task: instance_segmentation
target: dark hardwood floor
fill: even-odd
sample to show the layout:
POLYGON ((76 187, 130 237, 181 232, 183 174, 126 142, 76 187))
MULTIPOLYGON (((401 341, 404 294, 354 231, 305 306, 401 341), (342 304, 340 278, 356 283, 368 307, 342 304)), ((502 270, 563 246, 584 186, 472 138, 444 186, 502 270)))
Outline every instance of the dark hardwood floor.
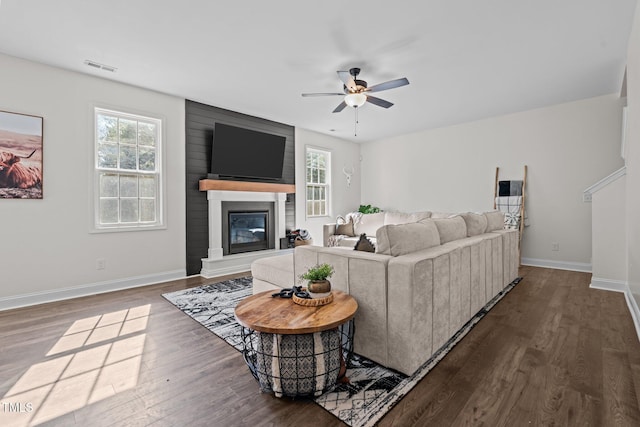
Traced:
MULTIPOLYGON (((0 425, 113 426, 337 426, 344 424, 318 406, 307 400, 278 399, 261 393, 238 352, 163 299, 160 294, 220 280, 190 278, 167 283, 26 308, 0 312, 0 425)), ((520 268, 524 279, 398 404, 381 420, 380 426, 640 426, 640 346, 623 294, 589 289, 590 274, 529 267, 520 268)))

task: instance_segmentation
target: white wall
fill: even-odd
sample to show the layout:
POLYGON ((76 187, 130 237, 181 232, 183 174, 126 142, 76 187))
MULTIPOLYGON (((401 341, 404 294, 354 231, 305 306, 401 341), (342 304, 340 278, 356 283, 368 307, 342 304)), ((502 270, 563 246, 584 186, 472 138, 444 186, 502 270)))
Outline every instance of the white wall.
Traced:
POLYGON ((0 292, 0 309, 98 291, 108 288, 148 283, 164 278, 184 276, 185 262, 184 166, 185 162, 184 100, 90 76, 63 70, 7 56, 0 54, 0 110, 44 116, 43 155, 44 159, 43 200, 0 200, 0 222, 3 226, 0 260, 2 273, 0 292), (92 179, 93 109, 94 103, 165 118, 164 139, 167 226, 165 230, 92 234, 92 179), (106 269, 96 270, 96 258, 106 258, 106 269))
POLYGON ((640 306, 640 220, 640 198, 638 189, 640 188, 640 7, 637 7, 629 42, 627 64, 627 100, 628 104, 627 119, 627 154, 626 158, 627 172, 627 240, 628 274, 629 288, 640 306))
POLYGON ((296 227, 309 230, 314 240, 314 245, 322 246, 323 241, 322 226, 328 223, 335 223, 336 215, 343 215, 351 211, 357 210, 360 203, 361 188, 360 173, 360 145, 355 143, 321 134, 304 129, 296 128, 295 132, 296 156, 296 227), (332 197, 329 217, 306 218, 305 196, 305 167, 306 163, 305 159, 306 147, 325 149, 331 152, 332 171, 331 178, 331 185, 332 197), (347 188, 346 177, 343 172, 343 168, 351 170, 353 166, 354 171, 351 181, 351 185, 347 188))
POLYGON ((596 285, 600 282, 609 282, 617 284, 623 284, 627 282, 626 238, 626 205, 625 201, 626 193, 626 176, 623 176, 593 193, 592 198, 592 249, 593 253, 592 278, 592 284, 596 285))
POLYGON ((616 95, 608 95, 479 121, 362 144, 362 203, 377 205, 384 209, 445 211, 449 212, 489 210, 493 208, 495 169, 499 165, 502 179, 522 179, 524 164, 528 165, 527 208, 530 224, 523 239, 523 261, 586 270, 590 269, 591 245, 591 205, 582 202, 582 190, 623 165, 619 154, 622 104, 616 95), (552 242, 559 243, 560 251, 551 251, 552 242))

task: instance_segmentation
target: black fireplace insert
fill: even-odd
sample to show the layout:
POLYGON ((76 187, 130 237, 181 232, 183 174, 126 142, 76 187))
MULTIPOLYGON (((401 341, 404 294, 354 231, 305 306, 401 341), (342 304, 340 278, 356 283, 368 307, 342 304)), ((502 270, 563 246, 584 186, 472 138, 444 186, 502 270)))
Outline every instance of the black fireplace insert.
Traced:
POLYGON ((226 255, 271 249, 275 248, 275 221, 273 203, 267 202, 222 202, 222 226, 223 254, 226 255))

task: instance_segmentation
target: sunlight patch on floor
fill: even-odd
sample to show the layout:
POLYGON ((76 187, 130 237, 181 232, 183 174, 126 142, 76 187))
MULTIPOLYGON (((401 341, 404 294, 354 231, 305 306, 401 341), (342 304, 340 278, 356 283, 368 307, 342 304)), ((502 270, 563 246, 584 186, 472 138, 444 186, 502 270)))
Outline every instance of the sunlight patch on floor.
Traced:
POLYGON ((0 409, 0 425, 5 426, 32 426, 59 417, 136 386, 138 379, 146 337, 145 331, 150 313, 150 305, 144 305, 75 321, 49 351, 42 362, 32 365, 3 397, 0 409))
POLYGON ((97 343, 140 331, 146 329, 150 309, 150 305, 145 305, 102 315, 84 319, 77 320, 65 333, 46 355, 49 356, 75 349, 88 345, 97 343))

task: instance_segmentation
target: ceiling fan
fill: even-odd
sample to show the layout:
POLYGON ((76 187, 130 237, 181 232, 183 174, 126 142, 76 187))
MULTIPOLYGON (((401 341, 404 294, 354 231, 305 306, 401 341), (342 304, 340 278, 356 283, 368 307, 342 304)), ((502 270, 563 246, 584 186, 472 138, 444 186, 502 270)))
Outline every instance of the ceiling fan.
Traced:
POLYGON ((385 108, 393 107, 393 103, 370 95, 368 94, 399 87, 409 84, 408 78, 403 78, 397 79, 374 85, 369 88, 366 81, 356 79, 360 72, 360 68, 352 68, 348 71, 337 71, 338 76, 343 83, 343 89, 344 93, 303 93, 302 97, 319 96, 343 96, 344 100, 333 110, 333 113, 341 112, 347 105, 357 109, 367 102, 385 108))

